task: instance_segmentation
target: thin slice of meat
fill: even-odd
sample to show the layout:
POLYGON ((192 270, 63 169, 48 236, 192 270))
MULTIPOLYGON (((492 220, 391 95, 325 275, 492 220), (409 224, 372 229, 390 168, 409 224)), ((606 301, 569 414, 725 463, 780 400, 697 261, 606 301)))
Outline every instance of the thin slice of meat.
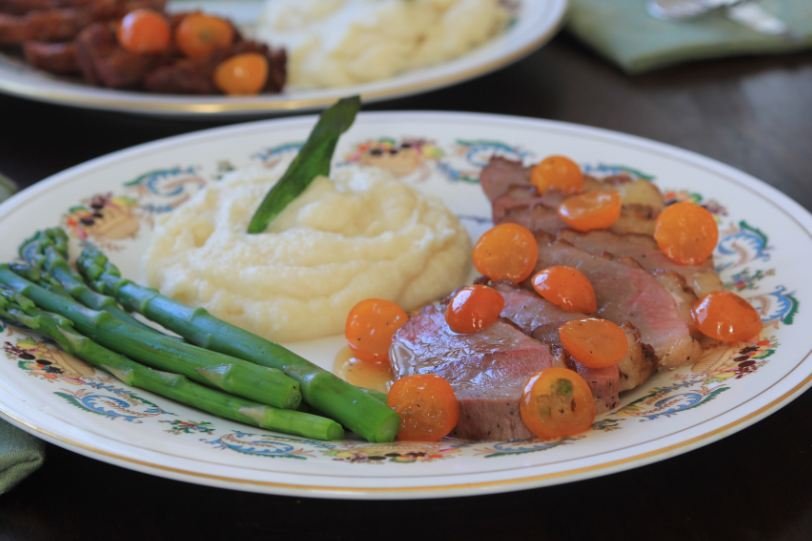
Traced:
POLYGON ((527 380, 537 372, 552 365, 554 360, 548 346, 526 335, 510 324, 500 321, 475 334, 457 334, 450 330, 445 320, 443 304, 430 304, 413 314, 408 322, 395 333, 390 354, 395 379, 414 374, 435 374, 448 380, 460 403, 460 420, 454 433, 461 438, 507 440, 528 438, 532 436, 522 422, 519 412, 519 400, 527 380))
POLYGON ((516 200, 510 195, 505 195, 494 201, 492 207, 492 217, 494 224, 513 223, 521 225, 535 233, 543 233, 551 235, 555 235, 567 227, 557 214, 557 209, 540 203, 537 198, 520 201, 516 200))
MULTIPOLYGON (((692 334, 696 338, 702 335, 697 331, 691 310, 697 299, 697 297, 690 288, 688 288, 683 277, 678 274, 671 272, 654 274, 655 279, 670 293, 676 304, 680 316, 689 328, 692 334)), ((620 259, 627 262, 632 265, 639 265, 636 261, 629 258, 620 259)))
MULTIPOLYGON (((564 198, 564 194, 554 191, 540 195, 530 180, 530 169, 520 162, 496 156, 491 159, 480 175, 480 183, 492 206, 492 219, 495 224, 506 222, 517 223, 537 233, 541 232, 554 235, 567 227, 557 216, 558 207, 564 198)), ((665 204, 658 188, 648 181, 633 179, 627 175, 612 175, 601 180, 585 175, 584 191, 612 188, 619 192, 622 201, 621 216, 611 229, 618 233, 630 233, 653 234, 656 216, 665 204)))
POLYGON ((512 160, 497 156, 493 156, 482 170, 479 178, 481 186, 487 198, 491 201, 509 193, 514 188, 527 191, 530 198, 537 192, 530 182, 530 170, 519 161, 512 160))
POLYGON ((0 14, 0 45, 19 45, 27 41, 65 41, 74 38, 81 30, 85 26, 93 21, 92 17, 88 11, 76 9, 51 9, 43 11, 35 11, 20 16, 0 14))
POLYGON ((619 391, 624 392, 634 389, 646 382, 654 373, 657 367, 657 360, 653 349, 642 342, 639 331, 631 324, 627 322, 620 325, 627 337, 629 348, 629 352, 618 364, 620 380, 619 391))
POLYGON ((147 8, 162 10, 166 2, 162 0, 96 0, 74 7, 58 7, 29 11, 22 15, 0 14, 0 45, 20 45, 27 41, 60 42, 72 40, 85 28, 92 23, 110 21, 118 19, 134 9, 147 8))
POLYGON ((202 59, 193 59, 181 58, 171 63, 159 66, 148 73, 144 75, 143 86, 147 91, 169 94, 215 94, 220 93, 214 83, 213 75, 215 66, 208 58, 202 59))
POLYGON ((265 91, 273 93, 277 93, 282 92, 287 81, 287 75, 288 71, 287 66, 288 59, 287 54, 287 50, 283 48, 269 48, 267 55, 269 59, 269 68, 268 79, 265 87, 265 91))
POLYGON ((712 258, 700 265, 680 265, 669 260, 659 249, 655 240, 649 236, 632 234, 620 235, 606 231, 594 231, 586 233, 579 233, 569 230, 559 233, 559 237, 580 249, 596 255, 610 254, 619 257, 628 257, 634 260, 652 274, 674 273, 682 277, 687 285, 698 298, 714 291, 722 290, 724 286, 714 268, 712 258))
POLYGON ((578 372, 587 380, 593 393, 598 413, 608 411, 617 407, 620 392, 635 388, 647 380, 655 370, 655 360, 651 350, 641 343, 639 332, 628 322, 621 325, 628 342, 628 353, 619 363, 617 367, 609 369, 590 369, 566 355, 561 345, 558 330, 560 326, 570 320, 586 318, 591 316, 576 312, 566 312, 546 301, 534 292, 504 283, 492 284, 502 295, 506 303, 500 317, 509 321, 526 333, 552 346, 553 355, 560 355, 559 363, 564 364, 578 372))
POLYGON ((76 8, 89 9, 101 16, 112 13, 112 16, 120 16, 128 10, 145 7, 164 12, 168 0, 0 0, 0 13, 6 13, 16 15, 21 15, 36 11, 44 11, 59 8, 76 8))
POLYGON ((564 198, 560 192, 551 192, 541 195, 530 181, 530 169, 519 162, 494 155, 480 173, 480 183, 486 196, 492 202, 492 219, 495 224, 506 222, 517 223, 535 232, 541 231, 553 234, 565 226, 557 216, 556 208, 564 198))
POLYGON ((532 292, 506 284, 492 284, 502 294, 505 304, 501 317, 511 322, 524 332, 549 344, 554 345, 553 352, 559 354, 562 362, 580 374, 590 385, 598 414, 615 408, 619 401, 619 372, 617 366, 606 369, 592 369, 565 354, 558 337, 558 328, 567 321, 589 317, 581 313, 566 312, 553 305, 532 292))
POLYGON ((671 368, 688 363, 695 359, 700 349, 699 344, 692 338, 689 325, 683 318, 673 297, 653 276, 641 268, 611 258, 594 255, 579 249, 563 240, 552 241, 547 237, 540 238, 538 269, 554 265, 567 265, 577 268, 587 276, 594 288, 598 303, 598 315, 619 324, 630 323, 639 331, 642 343, 651 346, 661 366, 671 368))
POLYGON ((76 54, 76 49, 75 44, 71 42, 65 43, 47 43, 32 41, 24 42, 23 49, 24 57, 28 63, 37 68, 51 73, 63 75, 79 73, 80 70, 76 54))
POLYGON ((139 88, 148 72, 166 60, 160 55, 135 54, 123 49, 118 43, 113 25, 106 23, 95 23, 82 30, 76 41, 76 56, 84 78, 90 83, 116 89, 139 88))
POLYGON ((17 15, 24 14, 33 11, 57 8, 76 7, 82 7, 93 3, 99 0, 0 0, 0 12, 17 15))
POLYGON ((280 92, 284 86, 286 79, 286 52, 281 49, 273 49, 262 43, 245 39, 236 43, 226 49, 216 52, 209 57, 194 60, 183 58, 158 67, 145 76, 144 88, 153 92, 176 94, 215 94, 220 92, 214 83, 214 73, 218 64, 227 59, 238 54, 249 53, 258 53, 264 55, 268 61, 269 70, 268 77, 263 92, 280 92))
POLYGON ((525 333, 546 343, 560 345, 558 335, 558 328, 568 321, 589 317, 579 312, 567 312, 548 302, 534 292, 505 283, 491 283, 490 285, 501 294, 505 302, 501 317, 510 321, 525 333))
POLYGON ((571 369, 575 371, 586 381, 592 392, 596 408, 596 413, 599 414, 613 410, 619 405, 620 379, 619 365, 602 368, 590 368, 576 361, 571 361, 566 365, 571 369))

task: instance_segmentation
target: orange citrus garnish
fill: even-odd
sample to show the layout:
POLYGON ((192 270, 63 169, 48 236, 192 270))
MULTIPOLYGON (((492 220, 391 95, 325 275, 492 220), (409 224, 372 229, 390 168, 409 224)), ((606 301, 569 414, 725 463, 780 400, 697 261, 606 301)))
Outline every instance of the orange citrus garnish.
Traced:
POLYGON ((397 380, 392 386, 387 397, 387 404, 402 418, 397 439, 403 441, 438 441, 450 433, 457 424, 459 417, 459 404, 451 386, 444 378, 434 375, 410 375, 397 380))
POLYGON ((559 329, 559 337, 564 348, 575 360, 590 368, 605 368, 615 365, 628 354, 628 341, 624 332, 619 326, 609 320, 594 318, 567 321, 559 329))
POLYGON ((762 328, 762 322, 756 310, 745 300, 734 293, 727 291, 721 291, 708 294, 699 300, 692 308, 692 315, 698 330, 704 335, 726 343, 732 343, 752 340, 758 336, 762 328))
POLYGON ((349 346, 355 356, 361 360, 373 362, 383 362, 388 360, 388 354, 394 333, 408 321, 408 314, 396 303, 387 300, 374 298, 364 300, 358 303, 350 310, 345 323, 345 336, 349 346))
POLYGON ((531 280, 533 287, 538 294, 549 302, 568 312, 580 312, 586 314, 591 314, 597 310, 597 302, 595 293, 591 283, 587 277, 576 268, 568 266, 551 266, 535 274, 531 280))
POLYGON ((520 416, 526 427, 539 439, 553 439, 577 434, 590 429, 595 417, 595 407, 594 400, 590 387, 579 374, 566 368, 552 367, 543 370, 531 377, 525 387, 520 402, 520 416))
POLYGON ((523 226, 512 223, 505 223, 496 226, 484 233, 476 244, 473 251, 473 262, 478 271, 492 280, 507 280, 513 283, 518 283, 524 280, 533 272, 538 256, 538 242, 532 232, 523 226))
POLYGON ((209 56, 216 50, 226 48, 233 43, 235 35, 233 26, 222 18, 201 13, 193 13, 183 17, 175 31, 175 40, 178 47, 188 58, 203 58, 209 56))
POLYGON ((541 195, 549 190, 556 190, 568 194, 578 193, 582 190, 584 182, 583 173, 577 163, 565 156, 556 155, 545 158, 531 169, 530 179, 541 195))
POLYGON ((124 16, 118 28, 117 37, 121 46, 129 52, 141 54, 151 54, 164 52, 169 48, 171 37, 171 30, 168 21, 161 13, 148 9, 136 9, 124 16))
POLYGON ((670 259, 679 264, 696 265, 703 263, 711 256, 718 240, 718 228, 713 216, 708 210, 694 203, 686 201, 667 206, 659 215, 656 222, 654 237, 661 251, 670 259))
POLYGON ((558 212, 559 217, 571 228, 582 232, 599 229, 606 229, 612 226, 620 217, 621 209, 621 198, 615 190, 596 190, 572 196, 564 200, 559 207, 558 212))
POLYGON ((215 85, 224 93, 230 95, 250 95, 259 93, 264 87, 267 81, 269 68, 267 59, 264 55, 257 53, 243 53, 231 57, 221 63, 216 67, 214 75, 215 85))
POLYGON ((496 322, 504 306, 504 300, 501 294, 493 288, 482 285, 474 285, 460 289, 453 297, 446 308, 445 317, 450 328, 456 333, 474 333, 486 328, 496 322))

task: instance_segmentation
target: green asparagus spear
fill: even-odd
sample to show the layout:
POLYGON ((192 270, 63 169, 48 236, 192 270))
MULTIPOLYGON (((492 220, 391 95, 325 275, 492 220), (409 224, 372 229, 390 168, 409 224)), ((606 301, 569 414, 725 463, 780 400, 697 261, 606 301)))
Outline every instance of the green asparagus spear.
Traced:
POLYGON ((15 272, 7 265, 0 265, 0 283, 32 300, 42 309, 59 314, 71 320, 77 330, 103 345, 125 355, 163 370, 180 373, 194 380, 255 401, 277 407, 294 409, 299 405, 301 398, 299 383, 278 370, 261 366, 233 357, 204 349, 120 320, 105 311, 96 311, 78 303, 71 298, 38 286, 15 272))
POLYGON ((38 271, 37 280, 31 280, 52 285, 57 285, 68 294, 80 302, 93 309, 106 311, 121 321, 139 325, 144 325, 120 307, 113 298, 98 293, 88 287, 83 280, 70 266, 68 261, 69 239, 64 230, 60 228, 49 228, 38 232, 19 246, 19 254, 30 266, 38 271))
POLYGON ((122 277, 118 268, 110 262, 102 252, 88 244, 77 260, 77 267, 93 289, 115 297, 125 308, 139 313, 186 338, 191 343, 266 366, 280 369, 300 383, 305 402, 324 414, 337 420, 363 438, 373 442, 393 441, 399 426, 399 416, 375 395, 353 386, 289 350, 252 333, 214 317, 202 308, 191 308, 160 294, 156 290, 144 287, 122 277))
MULTIPOLYGON (((71 268, 69 261, 69 238, 63 229, 57 227, 41 230, 20 245, 19 252, 22 258, 28 262, 34 272, 26 273, 25 277, 32 281, 54 289, 59 286, 61 292, 69 295, 91 308, 98 310, 105 310, 118 319, 140 325, 144 325, 120 307, 114 298, 98 293, 87 286, 81 276, 71 268)), ((368 389, 360 389, 368 394, 385 403, 387 394, 368 389)))
POLYGON ((317 176, 329 176, 332 157, 340 135, 351 126, 360 107, 360 97, 354 96, 341 99, 335 104, 323 112, 307 140, 282 177, 271 189, 260 204, 249 222, 247 233, 252 234, 264 232, 273 219, 292 201, 306 189, 317 176))
POLYGON ((246 400, 194 383, 182 375, 158 371, 142 365, 98 344, 85 336, 75 331, 70 320, 61 316, 40 310, 31 300, 0 285, 0 318, 35 331, 53 340, 63 350, 109 373, 126 384, 146 390, 221 417, 271 430, 322 440, 335 440, 343 437, 343 429, 337 422, 320 416, 289 410, 282 410, 246 400))

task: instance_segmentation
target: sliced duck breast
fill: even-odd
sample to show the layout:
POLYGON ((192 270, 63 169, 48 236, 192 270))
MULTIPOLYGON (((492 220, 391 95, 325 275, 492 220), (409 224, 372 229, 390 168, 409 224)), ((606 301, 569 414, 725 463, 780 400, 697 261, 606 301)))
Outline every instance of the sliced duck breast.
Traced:
POLYGON ((459 334, 452 332, 445 321, 444 304, 430 304, 412 315, 407 323, 396 332, 390 354, 395 379, 414 374, 434 374, 445 378, 451 385, 460 403, 460 418, 455 434, 461 438, 507 440, 528 438, 532 436, 522 422, 519 412, 519 402, 524 386, 531 375, 555 363, 550 347, 526 335, 509 323, 498 321, 482 331, 471 334, 459 334))
POLYGON ((639 332, 628 322, 620 325, 626 335, 629 347, 627 355, 621 360, 617 367, 602 369, 589 368, 565 355, 561 346, 558 331, 559 327, 569 320, 586 318, 591 316, 581 313, 564 311, 542 298, 534 292, 504 283, 492 284, 503 296, 506 305, 500 316, 517 326, 524 332, 552 346, 553 354, 560 353, 563 358, 561 362, 580 373, 590 385, 599 413, 614 409, 618 404, 620 392, 634 388, 646 381, 655 370, 654 356, 649 348, 645 348, 640 340, 639 332))
POLYGON ((560 231, 558 237, 578 248, 595 255, 609 254, 619 257, 628 257, 636 261, 641 267, 654 274, 675 273, 683 278, 686 286, 690 288, 696 296, 700 297, 712 292, 724 289, 722 282, 714 268, 712 257, 700 265, 681 265, 670 260, 661 252, 655 240, 651 236, 633 234, 621 235, 608 231, 592 231, 585 233, 580 233, 570 230, 560 231))
POLYGON ((676 302, 668 290, 646 271, 639 267, 606 257, 588 253, 562 240, 552 240, 543 237, 540 241, 537 270, 554 265, 568 265, 578 269, 587 276, 594 288, 598 303, 597 315, 620 324, 628 322, 640 333, 641 343, 651 346, 661 366, 671 368, 685 364, 695 360, 700 350, 699 344, 692 338, 689 325, 684 319, 676 302))
MULTIPOLYGON (((520 162, 496 156, 491 159, 480 175, 480 182, 485 193, 492 205, 492 217, 495 224, 505 222, 518 223, 537 233, 555 234, 567 226, 556 216, 558 207, 565 196, 561 193, 553 191, 540 195, 530 180, 530 169, 520 162)), ((600 180, 587 175, 585 179, 584 191, 611 188, 619 192, 623 204, 620 217, 610 230, 621 233, 653 234, 656 216, 664 205, 663 198, 658 188, 648 181, 633 179, 627 175, 614 175, 600 180)))

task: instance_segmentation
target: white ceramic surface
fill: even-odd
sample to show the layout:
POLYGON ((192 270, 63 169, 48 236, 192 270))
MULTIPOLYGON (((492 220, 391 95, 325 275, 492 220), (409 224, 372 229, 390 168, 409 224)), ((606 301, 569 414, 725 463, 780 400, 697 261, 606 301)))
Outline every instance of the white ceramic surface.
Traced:
MULTIPOLYGON (((718 440, 763 418, 802 393, 811 383, 810 335, 812 291, 807 285, 808 261, 798 255, 812 253, 812 218, 802 207, 769 186, 741 172, 696 154, 631 136, 571 124, 489 115, 418 112, 410 113, 363 113, 340 142, 335 167, 382 166, 398 173, 403 181, 440 198, 462 219, 474 238, 488 227, 489 206, 475 179, 492 153, 532 161, 551 153, 567 153, 595 176, 623 172, 658 183, 669 200, 693 199, 707 206, 719 219, 721 239, 715 260, 729 286, 750 300, 760 311, 767 325, 759 343, 704 359, 698 366, 658 375, 642 387, 622 397, 621 408, 598 419, 591 432, 558 442, 465 442, 451 439, 435 444, 372 445, 358 441, 318 442, 283 436, 221 420, 121 384, 10 328, 0 334, 0 413, 11 422, 55 444, 104 461, 161 476, 215 486, 269 493, 338 498, 408 498, 471 495, 543 486, 611 473, 661 460, 718 440)), ((271 164, 296 151, 315 119, 308 117, 251 123, 167 139, 102 157, 46 179, 0 205, 0 261, 14 259, 18 243, 41 227, 63 224, 74 238, 89 238, 101 244, 127 275, 138 277, 138 257, 151 234, 154 217, 180 206, 189 195, 233 168, 253 162, 271 164)), ((329 369, 342 344, 341 336, 288 345, 293 349, 329 369)))

